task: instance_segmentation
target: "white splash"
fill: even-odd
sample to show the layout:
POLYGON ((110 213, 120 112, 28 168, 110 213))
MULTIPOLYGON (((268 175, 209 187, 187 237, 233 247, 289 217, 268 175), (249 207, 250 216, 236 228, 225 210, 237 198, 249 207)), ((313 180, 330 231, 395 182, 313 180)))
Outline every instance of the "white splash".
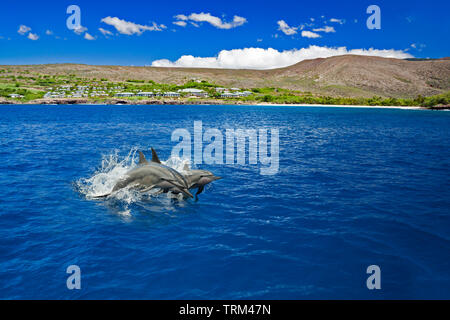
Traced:
MULTIPOLYGON (((92 199, 110 193, 117 182, 122 178, 126 176, 127 172, 137 167, 138 159, 137 148, 132 148, 126 157, 121 158, 116 149, 112 154, 102 156, 101 167, 88 178, 82 178, 75 182, 77 190, 88 199, 92 199)), ((143 194, 136 190, 124 188, 116 192, 112 195, 114 199, 118 200, 123 203, 128 204, 135 203, 141 201, 144 197, 153 196, 159 191, 155 189, 143 194)), ((185 173, 184 167, 190 164, 189 160, 176 157, 172 157, 162 163, 176 170, 181 173, 185 173)), ((179 198, 175 195, 168 193, 163 196, 167 198, 179 198)))

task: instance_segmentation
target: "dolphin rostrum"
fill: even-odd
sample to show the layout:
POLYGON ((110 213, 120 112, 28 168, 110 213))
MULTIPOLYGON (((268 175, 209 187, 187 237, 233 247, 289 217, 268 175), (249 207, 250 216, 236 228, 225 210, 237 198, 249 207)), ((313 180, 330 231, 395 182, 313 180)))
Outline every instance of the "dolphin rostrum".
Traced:
MULTIPOLYGON (((119 190, 127 187, 136 189, 142 192, 146 192, 158 187, 164 192, 172 191, 175 193, 182 193, 188 197, 193 198, 193 195, 189 191, 189 185, 185 178, 175 170, 158 162, 158 158, 153 156, 154 162, 148 162, 142 152, 139 152, 140 158, 139 162, 140 166, 128 172, 125 177, 118 181, 111 192, 111 193, 96 197, 94 198, 104 198, 119 190)), ((157 155, 155 151, 153 155, 157 155)))

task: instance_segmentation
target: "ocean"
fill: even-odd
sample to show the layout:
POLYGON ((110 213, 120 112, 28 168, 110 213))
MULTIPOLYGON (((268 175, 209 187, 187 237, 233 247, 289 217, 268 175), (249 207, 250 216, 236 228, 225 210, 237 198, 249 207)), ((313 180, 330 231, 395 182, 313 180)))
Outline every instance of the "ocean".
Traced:
POLYGON ((359 108, 258 106, 55 106, 15 105, 0 107, 0 299, 415 299, 450 299, 450 113, 438 111, 359 108), (277 173, 270 175, 260 174, 263 164, 211 163, 190 164, 199 169, 208 170, 223 178, 208 185, 197 201, 173 198, 170 194, 142 196, 131 190, 107 199, 97 200, 92 196, 110 190, 115 182, 136 166, 138 149, 151 158, 151 147, 157 149, 160 159, 180 171, 187 161, 170 155, 177 142, 170 140, 174 130, 181 128, 193 133, 195 121, 201 121, 204 129, 213 128, 224 133, 226 129, 277 129, 279 133, 279 163, 277 173), (66 269, 73 264, 79 267, 81 289, 68 290, 66 269), (381 289, 369 290, 367 268, 373 264, 380 268, 381 289))

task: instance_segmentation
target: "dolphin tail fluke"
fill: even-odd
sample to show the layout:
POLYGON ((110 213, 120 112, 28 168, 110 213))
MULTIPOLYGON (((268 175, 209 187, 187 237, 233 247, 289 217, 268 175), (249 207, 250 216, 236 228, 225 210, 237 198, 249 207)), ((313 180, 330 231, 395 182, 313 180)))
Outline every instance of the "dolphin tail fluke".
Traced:
POLYGON ((151 148, 152 154, 152 162, 153 162, 161 164, 161 162, 156 152, 153 148, 151 148))

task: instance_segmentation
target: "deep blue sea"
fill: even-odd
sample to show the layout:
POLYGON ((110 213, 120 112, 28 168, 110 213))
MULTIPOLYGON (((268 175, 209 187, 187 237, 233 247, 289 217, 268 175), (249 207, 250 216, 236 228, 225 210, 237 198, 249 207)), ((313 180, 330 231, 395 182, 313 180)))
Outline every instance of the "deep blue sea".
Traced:
POLYGON ((450 298, 450 112, 386 109, 312 107, 245 106, 0 106, 0 299, 372 299, 450 298), (94 200, 86 196, 86 190, 126 170, 136 161, 135 151, 139 149, 150 156, 150 147, 157 149, 162 160, 167 160, 176 143, 171 141, 171 133, 179 127, 193 131, 193 122, 202 120, 204 128, 279 129, 279 173, 271 176, 260 175, 260 165, 239 165, 199 164, 197 168, 209 170, 224 178, 209 185, 197 201, 169 199, 166 194, 134 202, 127 199, 94 200), (66 267, 77 264, 81 270, 81 290, 68 290, 66 267), (368 290, 366 268, 377 264, 381 270, 381 290, 368 290))

